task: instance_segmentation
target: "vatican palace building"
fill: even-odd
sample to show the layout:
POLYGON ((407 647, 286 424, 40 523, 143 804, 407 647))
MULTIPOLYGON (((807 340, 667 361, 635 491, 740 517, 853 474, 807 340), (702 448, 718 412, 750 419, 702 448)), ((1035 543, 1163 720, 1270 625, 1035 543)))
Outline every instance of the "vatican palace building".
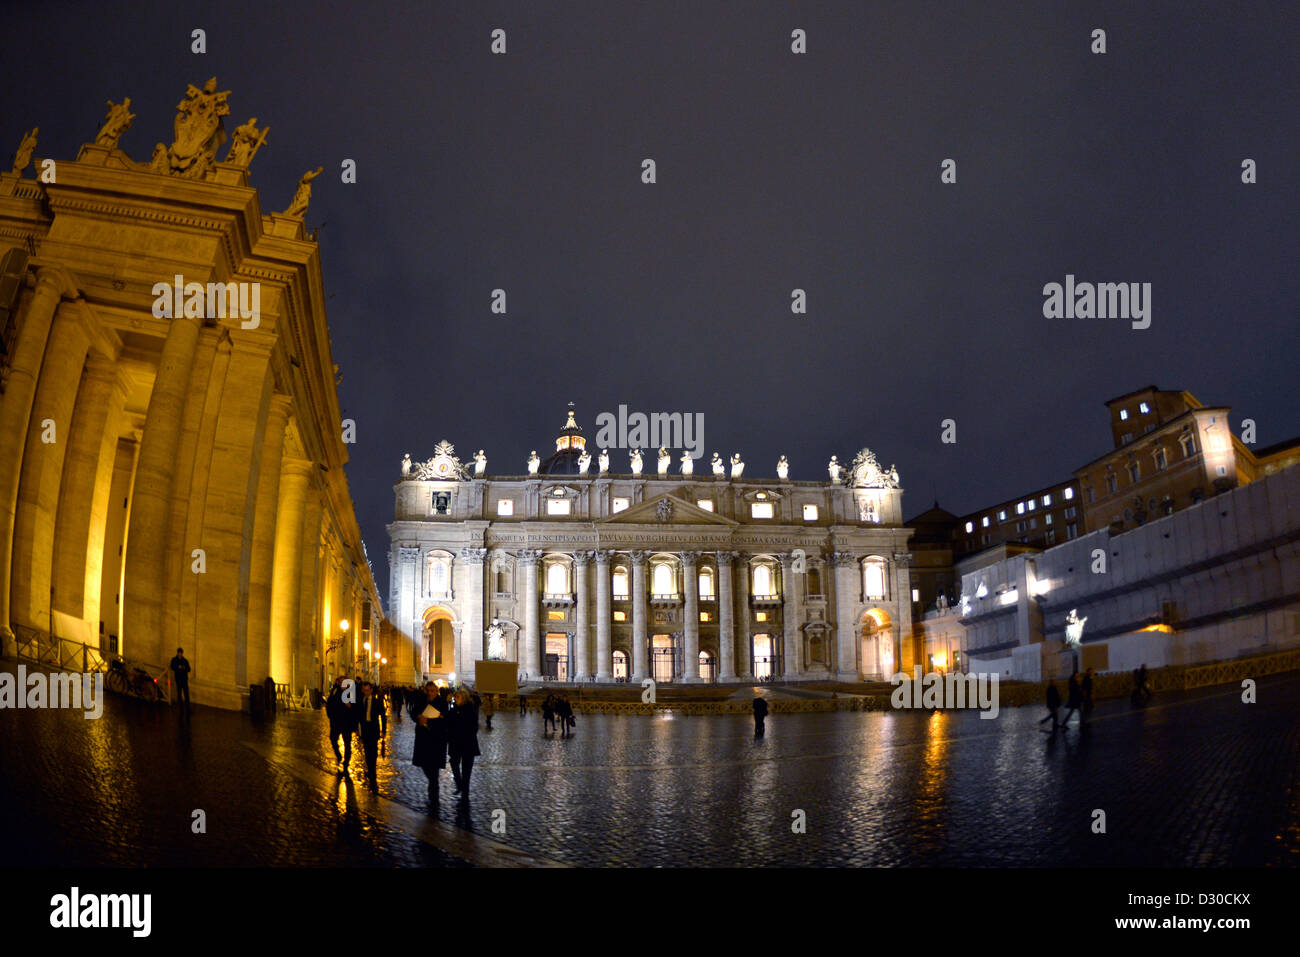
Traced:
POLYGON ((410 650, 412 670, 422 677, 473 681, 477 661, 516 661, 520 680, 556 682, 742 682, 776 680, 855 680, 884 677, 914 665, 907 544, 897 471, 882 469, 867 448, 843 467, 833 456, 824 481, 790 481, 783 456, 773 478, 748 476, 739 455, 696 462, 667 451, 589 449, 572 407, 548 458, 528 457, 524 474, 489 474, 482 450, 463 463, 446 441, 424 462, 403 461, 395 489, 395 520, 390 526, 390 623, 410 650))

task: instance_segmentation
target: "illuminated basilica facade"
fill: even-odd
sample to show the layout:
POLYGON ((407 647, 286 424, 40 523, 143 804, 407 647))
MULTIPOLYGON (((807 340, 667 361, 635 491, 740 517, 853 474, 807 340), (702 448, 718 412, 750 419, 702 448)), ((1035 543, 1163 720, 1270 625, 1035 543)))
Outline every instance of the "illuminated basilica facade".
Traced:
POLYGON ((516 661, 521 680, 571 681, 745 682, 771 680, 849 680, 886 676, 917 661, 912 636, 909 570, 898 477, 864 448, 850 466, 831 458, 826 482, 792 481, 783 456, 775 478, 748 478, 738 454, 725 463, 716 453, 697 475, 688 456, 675 465, 667 449, 612 453, 628 459, 628 471, 614 474, 606 449, 593 456, 571 410, 549 459, 529 456, 526 475, 489 475, 483 451, 464 465, 445 441, 425 463, 403 460, 390 536, 390 622, 408 641, 415 677, 455 676, 472 682, 477 660, 516 661))

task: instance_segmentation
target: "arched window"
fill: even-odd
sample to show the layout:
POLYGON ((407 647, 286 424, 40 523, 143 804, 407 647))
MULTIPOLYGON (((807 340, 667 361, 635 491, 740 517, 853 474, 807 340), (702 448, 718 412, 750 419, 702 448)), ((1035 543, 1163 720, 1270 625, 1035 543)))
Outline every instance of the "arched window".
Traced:
POLYGON ((613 677, 617 680, 626 680, 628 676, 628 658, 626 653, 620 650, 613 651, 613 677))
POLYGON ((713 668, 713 657, 708 651, 700 651, 698 658, 698 675, 702 680, 711 681, 714 679, 713 668))
POLYGON ((627 600, 629 596, 629 592, 628 573, 626 568, 622 566, 615 567, 612 577, 612 595, 615 600, 627 600))
POLYGON ((672 565, 665 562, 654 564, 652 574, 652 593, 656 596, 663 596, 674 595, 676 592, 672 565))
POLYGON ((815 567, 809 567, 807 575, 807 587, 809 595, 819 595, 822 593, 821 588, 821 576, 820 569, 815 567))
POLYGON ((555 595, 568 594, 568 579, 566 566, 558 561, 547 565, 545 589, 546 593, 555 595))
POLYGON ((886 564, 884 559, 877 556, 872 556, 863 561, 863 579, 864 595, 867 600, 887 598, 886 577, 886 564))
POLYGON ((450 561, 447 556, 437 553, 430 553, 426 560, 426 581, 429 595, 447 595, 450 590, 450 561))
POLYGON ((713 570, 708 568, 702 568, 698 574, 698 583, 699 597, 706 600, 713 599, 715 595, 713 570))
POLYGON ((511 591, 510 582, 510 572, 506 565, 502 564, 497 567, 495 578, 496 580, 496 591, 499 593, 508 593, 511 591))
POLYGON ((777 594, 773 567, 767 563, 761 563, 753 565, 752 580, 752 592, 754 596, 772 596, 777 594))

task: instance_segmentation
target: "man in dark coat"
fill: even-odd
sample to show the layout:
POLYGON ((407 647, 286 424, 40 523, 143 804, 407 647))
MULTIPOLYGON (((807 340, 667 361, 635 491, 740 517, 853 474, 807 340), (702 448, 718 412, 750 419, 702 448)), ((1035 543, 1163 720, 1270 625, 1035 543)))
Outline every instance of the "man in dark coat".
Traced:
POLYGON ((768 713, 768 707, 767 703, 763 697, 756 695, 753 701, 753 713, 755 725, 755 738, 764 736, 765 730, 765 719, 768 713))
POLYGON ((376 693, 370 682, 363 682, 362 687, 362 698, 358 704, 357 727, 363 750, 366 772, 366 781, 372 791, 378 791, 376 769, 379 741, 383 733, 384 715, 384 706, 381 698, 376 693))
POLYGON ((184 657, 182 648, 178 648, 175 656, 170 663, 170 668, 173 672, 176 689, 175 700, 178 704, 183 695, 187 710, 190 706, 190 695, 188 685, 189 676, 192 670, 188 660, 184 657))
POLYGON ((1071 676, 1069 680, 1066 705, 1067 711, 1061 723, 1062 729, 1067 726, 1071 716, 1082 707, 1082 689, 1077 670, 1071 676))
POLYGON ((474 760, 480 753, 477 737, 478 725, 478 708, 467 692, 460 690, 456 694, 450 715, 451 719, 449 739, 452 773, 462 800, 468 800, 469 783, 474 760))
POLYGON ((1048 710, 1048 715, 1039 721, 1041 725, 1050 719, 1052 722, 1052 731, 1055 732, 1058 727, 1058 712, 1061 702, 1060 693, 1053 679, 1049 681, 1046 691, 1046 706, 1048 710))
POLYGON ((356 720, 356 705, 350 699, 355 693, 355 688, 345 688, 343 677, 336 677, 325 707, 329 724, 330 742, 339 764, 340 773, 348 776, 351 754, 351 739, 356 720), (342 737, 344 746, 341 754, 338 744, 339 737, 342 737))

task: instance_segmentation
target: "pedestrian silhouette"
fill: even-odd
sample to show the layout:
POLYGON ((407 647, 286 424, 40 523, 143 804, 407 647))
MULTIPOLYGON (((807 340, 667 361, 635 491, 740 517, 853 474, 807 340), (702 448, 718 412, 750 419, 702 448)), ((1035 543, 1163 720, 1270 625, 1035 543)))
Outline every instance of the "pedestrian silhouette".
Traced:
POLYGON ((754 733, 756 738, 765 736, 765 719, 768 713, 768 703, 760 696, 756 695, 753 701, 753 712, 755 727, 754 733))
POLYGON ((364 755, 366 780, 370 790, 378 792, 377 783, 376 768, 379 743, 385 723, 383 702, 369 682, 364 682, 362 686, 362 698, 358 705, 358 716, 357 727, 364 755))
POLYGON ((477 737, 478 725, 478 708, 472 697, 463 689, 457 691, 450 712, 450 722, 449 739, 452 773, 462 801, 467 801, 470 781, 474 760, 480 753, 477 737))
POLYGON ((190 694, 188 684, 189 676, 192 670, 190 665, 183 653, 183 648, 177 648, 176 654, 170 662, 170 668, 174 675, 176 690, 175 700, 178 704, 183 695, 185 702, 187 712, 190 707, 190 694))
POLYGON ((1049 680, 1046 691, 1046 706, 1048 710, 1048 715, 1039 721, 1040 725, 1051 719, 1053 734, 1058 728, 1058 712, 1061 702, 1061 696, 1054 680, 1049 680))
POLYGON ((1082 689, 1079 678, 1079 674, 1076 670, 1070 677, 1067 692, 1066 713, 1061 723, 1062 729, 1067 726, 1071 716, 1081 709, 1082 703, 1082 689))

